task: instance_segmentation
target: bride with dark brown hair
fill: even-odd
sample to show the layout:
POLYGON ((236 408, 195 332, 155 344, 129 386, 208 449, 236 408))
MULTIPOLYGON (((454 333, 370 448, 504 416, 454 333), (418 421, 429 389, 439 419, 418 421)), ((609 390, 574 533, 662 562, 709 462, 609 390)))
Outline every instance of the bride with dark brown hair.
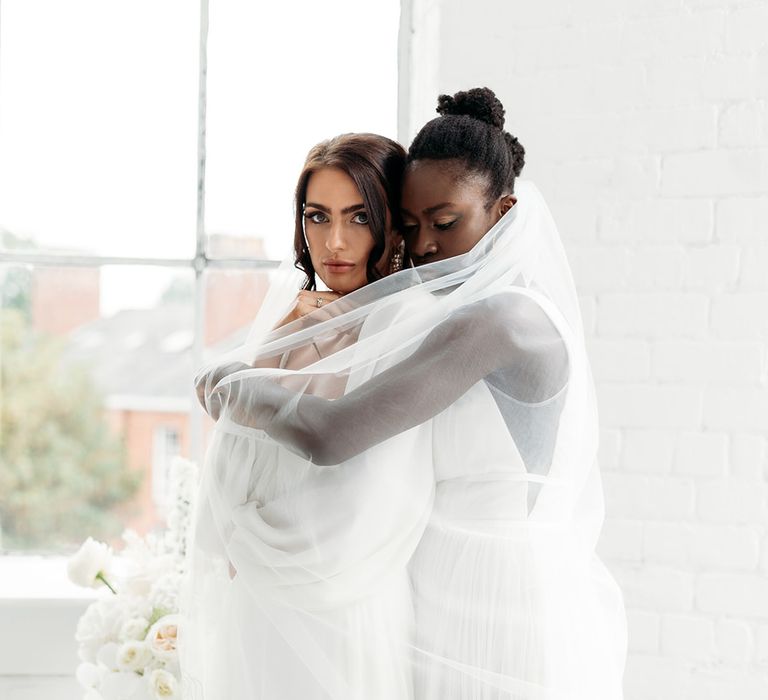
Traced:
MULTIPOLYGON (((201 399, 218 422, 200 493, 221 536, 217 546, 198 547, 198 573, 234 565, 238 617, 262 610, 272 626, 281 666, 267 690, 251 686, 249 698, 319 697, 337 700, 413 697, 422 700, 621 700, 627 626, 620 589, 594 551, 604 512, 597 456, 598 415, 577 296, 563 247, 544 199, 532 183, 518 180, 525 151, 504 128, 504 108, 487 87, 439 98, 439 116, 421 129, 407 153, 401 210, 407 255, 415 264, 353 290, 326 304, 318 298, 310 312, 276 329, 278 303, 261 314, 247 343, 198 375, 201 399), (258 474, 269 474, 269 499, 242 502, 243 484, 258 474), (274 358, 315 351, 314 360, 294 370, 274 358), (288 484, 271 476, 277 468, 291 477, 288 484)), ((262 633, 242 626, 235 646, 259 663, 270 657, 262 633)), ((281 308, 292 295, 272 286, 281 308)))
MULTIPOLYGON (((381 502, 375 497, 391 487, 396 473, 380 473, 381 488, 366 499, 353 492, 366 474, 345 480, 340 472, 317 481, 317 467, 263 436, 244 434, 219 420, 208 450, 196 518, 180 636, 185 691, 192 698, 219 700, 225 698, 409 698, 414 696, 408 646, 412 634, 413 610, 406 566, 430 513, 433 483, 429 453, 423 448, 404 461, 401 487, 410 494, 401 504, 381 502), (262 531, 259 547, 274 554, 285 545, 302 553, 285 568, 254 565, 253 526, 262 531), (392 548, 392 557, 375 572, 363 562, 380 548, 392 548)), ((345 134, 318 144, 309 152, 295 192, 296 221, 293 259, 282 264, 245 345, 253 350, 248 366, 299 375, 360 340, 359 328, 339 329, 301 341, 308 320, 315 323, 349 294, 401 268, 403 243, 398 230, 400 193, 406 152, 395 141, 372 134, 345 134), (295 338, 269 353, 269 337, 295 338)), ((309 377, 300 387, 328 398, 342 396, 352 377, 327 375, 309 377)), ((205 382, 197 384, 200 398, 206 406, 205 382)))

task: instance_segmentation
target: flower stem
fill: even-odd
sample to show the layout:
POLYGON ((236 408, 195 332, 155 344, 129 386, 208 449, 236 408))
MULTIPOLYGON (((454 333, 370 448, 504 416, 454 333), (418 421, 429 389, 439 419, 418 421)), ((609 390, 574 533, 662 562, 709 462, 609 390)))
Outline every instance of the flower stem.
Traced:
POLYGON ((104 576, 102 572, 101 571, 96 575, 96 579, 101 581, 109 588, 112 593, 116 595, 118 593, 117 592, 107 580, 104 576))

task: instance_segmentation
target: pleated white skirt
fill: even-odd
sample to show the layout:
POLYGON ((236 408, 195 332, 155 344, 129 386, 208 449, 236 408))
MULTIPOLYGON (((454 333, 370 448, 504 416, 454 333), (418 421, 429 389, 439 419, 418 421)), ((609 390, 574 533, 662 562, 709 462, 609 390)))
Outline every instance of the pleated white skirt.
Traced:
POLYGON ((434 515, 410 564, 416 614, 415 695, 421 700, 621 700, 627 631, 623 598, 619 586, 596 555, 581 555, 566 525, 539 526, 523 521, 506 520, 487 508, 472 513, 460 508, 438 488, 434 515))

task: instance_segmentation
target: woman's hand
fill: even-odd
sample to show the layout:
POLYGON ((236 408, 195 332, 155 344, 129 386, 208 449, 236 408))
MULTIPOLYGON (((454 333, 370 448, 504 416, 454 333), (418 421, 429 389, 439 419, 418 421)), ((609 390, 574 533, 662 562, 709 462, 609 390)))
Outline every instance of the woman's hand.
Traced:
MULTIPOLYGON (((241 362, 234 362, 216 368, 200 377, 195 388, 198 399, 203 408, 208 412, 209 407, 206 403, 206 386, 215 387, 222 378, 240 370, 250 368, 250 366, 241 362)), ((214 391, 210 397, 210 415, 214 420, 218 420, 221 407, 221 396, 214 391)))
POLYGON ((281 327, 293 321, 297 320, 338 299, 343 295, 337 292, 329 291, 317 291, 301 290, 297 296, 295 305, 287 315, 278 323, 276 327, 281 327))

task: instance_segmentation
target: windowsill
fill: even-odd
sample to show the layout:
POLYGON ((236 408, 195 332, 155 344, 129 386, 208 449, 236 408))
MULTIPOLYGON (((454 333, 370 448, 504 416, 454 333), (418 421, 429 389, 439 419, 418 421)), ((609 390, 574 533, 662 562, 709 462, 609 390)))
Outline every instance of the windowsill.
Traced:
POLYGON ((100 592, 98 589, 88 589, 76 585, 69 580, 66 571, 67 556, 21 555, 9 554, 0 556, 0 605, 10 605, 23 601, 39 601, 45 604, 74 604, 79 606, 98 597, 100 592))
POLYGON ((46 678, 62 676, 72 677, 79 662, 75 637, 78 621, 93 600, 105 595, 104 591, 82 588, 69 581, 66 571, 67 556, 58 555, 7 554, 0 556, 0 681, 7 677, 28 676, 38 678, 46 678))

